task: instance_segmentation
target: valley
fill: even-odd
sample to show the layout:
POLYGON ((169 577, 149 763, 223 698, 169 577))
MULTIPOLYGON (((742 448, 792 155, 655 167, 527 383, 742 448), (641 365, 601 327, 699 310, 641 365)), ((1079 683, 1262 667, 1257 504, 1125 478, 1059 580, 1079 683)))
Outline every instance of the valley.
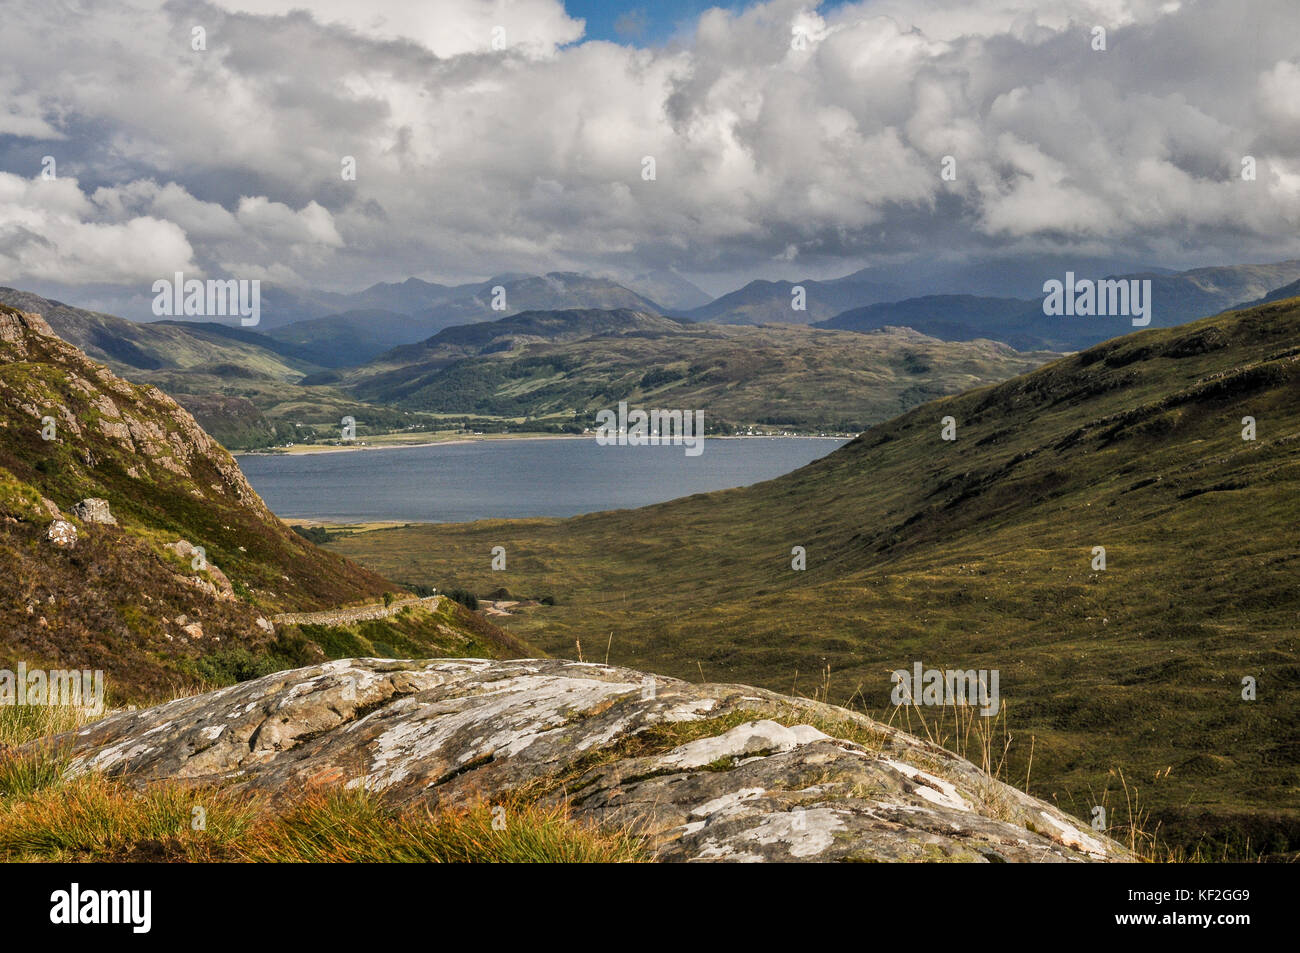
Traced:
POLYGON ((1008 755, 1019 779, 1080 817, 1128 784, 1173 842, 1189 848, 1203 841, 1280 852, 1296 850, 1297 814, 1276 792, 1295 790, 1300 696, 1296 691, 1297 556, 1288 531, 1300 513, 1300 300, 1288 299, 1175 327, 1138 332, 1062 359, 1009 381, 934 400, 866 431, 846 447, 781 479, 631 511, 464 525, 415 525, 340 536, 329 547, 387 574, 416 573, 473 591, 554 592, 555 603, 508 619, 509 628, 553 654, 589 653, 686 678, 748 682, 784 691, 816 691, 887 718, 892 671, 919 659, 944 667, 1000 670, 1005 716, 1016 739, 1008 755), (508 572, 491 570, 491 547, 509 552, 508 572), (956 441, 941 439, 941 417, 956 420, 956 441), (1256 440, 1242 440, 1245 416, 1259 422, 1256 440), (1261 686, 1258 700, 1243 699, 1244 677, 1261 686), (795 546, 806 548, 806 571, 791 568, 795 546), (1105 570, 1093 569, 1096 546, 1106 547, 1105 570))
MULTIPOLYGON (((75 601, 63 582, 34 586, 35 564, 21 571, 17 647, 51 662, 118 659, 120 697, 156 694, 165 683, 219 683, 323 657, 423 655, 455 647, 488 655, 608 653, 611 661, 687 679, 741 681, 846 704, 956 745, 958 727, 891 704, 891 672, 920 662, 1000 674, 1006 769, 1076 816, 1119 797, 1175 851, 1292 852, 1297 818, 1260 793, 1293 785, 1295 698, 1289 686, 1293 565, 1270 528, 1293 518, 1292 403, 1296 300, 1260 290, 1291 275, 1293 262, 1153 276, 1154 326, 1063 357, 1039 344, 1068 350, 1105 330, 1094 318, 1063 324, 1026 299, 940 296, 862 306, 816 326, 699 322, 653 307, 532 310, 447 328, 354 364, 336 360, 328 338, 179 321, 140 325, 7 289, 0 297, 51 313, 55 328, 129 380, 144 394, 170 394, 228 449, 310 454, 348 449, 456 452, 476 443, 547 434, 588 439, 601 415, 619 405, 705 409, 706 434, 861 434, 843 449, 768 483, 562 519, 554 514, 642 504, 634 495, 594 504, 578 479, 561 481, 575 501, 529 501, 527 477, 507 517, 436 525, 419 520, 482 518, 482 499, 447 497, 451 508, 398 515, 387 490, 364 478, 371 452, 356 456, 366 507, 298 511, 314 524, 346 512, 368 525, 289 532, 262 507, 278 549, 251 551, 213 511, 198 519, 151 490, 146 510, 116 474, 134 471, 111 442, 144 426, 69 410, 73 427, 92 422, 111 440, 76 459, 33 445, 11 457, 10 532, 34 532, 36 514, 99 495, 123 512, 125 532, 83 526, 78 558, 105 565, 100 598, 129 573, 151 575, 162 536, 195 537, 234 585, 231 599, 205 611, 169 576, 157 576, 158 610, 75 601), (449 599, 373 615, 365 608, 402 591, 477 594, 506 609, 477 614, 449 599), (202 614, 205 636, 233 627, 256 634, 235 644, 175 637, 202 614), (1263 304, 1196 321, 1197 310, 1248 293, 1263 304), (53 651, 31 627, 42 622, 82 633, 53 651), (301 538, 304 533, 350 561, 325 570, 301 538), (1267 687, 1257 701, 1226 704, 1245 678, 1267 687), (1187 300, 1188 321, 1159 307, 1159 289, 1187 300), (57 620, 36 610, 41 600, 75 608, 57 620), (314 612, 337 618, 332 625, 287 621, 314 612), (508 573, 491 569, 497 547, 509 553, 508 573), (1239 578, 1254 579, 1249 597, 1234 590, 1239 578), (1248 416, 1259 436, 1240 439, 1248 416), (118 636, 90 638, 101 624, 118 636)), ((188 586, 222 585, 200 572, 188 586)))

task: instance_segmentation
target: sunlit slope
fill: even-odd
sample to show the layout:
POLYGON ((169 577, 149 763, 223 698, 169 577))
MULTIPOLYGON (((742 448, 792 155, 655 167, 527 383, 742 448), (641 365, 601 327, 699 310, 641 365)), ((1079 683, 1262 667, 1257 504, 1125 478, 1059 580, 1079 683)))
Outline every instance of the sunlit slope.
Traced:
POLYGON ((687 323, 631 311, 531 312, 494 322, 448 329, 421 345, 397 349, 378 361, 352 371, 347 383, 355 397, 417 411, 473 413, 590 423, 597 411, 623 401, 646 408, 703 408, 710 426, 726 431, 761 425, 854 432, 932 398, 1021 373, 1054 356, 1043 352, 1019 352, 993 341, 946 342, 900 327, 864 334, 786 326, 734 327, 687 323))
POLYGON ((342 540, 335 548, 384 572, 418 573, 485 591, 495 586, 555 594, 560 605, 529 616, 516 629, 549 651, 604 657, 677 675, 751 681, 774 688, 812 690, 829 664, 832 699, 855 698, 878 712, 889 706, 890 670, 920 661, 934 667, 997 668, 1017 741, 1011 755, 1021 773, 1034 735, 1032 787, 1085 814, 1120 767, 1177 835, 1251 836, 1256 846, 1295 849, 1299 704, 1295 640, 1300 621, 1300 558, 1295 541, 1300 489, 1300 298, 1130 335, 1000 384, 929 403, 868 432, 827 458, 765 485, 572 519, 396 529, 342 540), (490 549, 501 544, 509 553, 508 572, 490 571, 490 549), (807 547, 807 571, 791 569, 793 546, 807 547), (941 440, 942 417, 955 420, 957 440, 941 440), (1246 676, 1257 680, 1258 700, 1241 699, 1246 676), (1106 571, 1091 570, 1096 546, 1106 548, 1106 571), (1241 439, 1246 416, 1256 418, 1257 439, 1241 439))
POLYGON ((159 697, 197 680, 220 681, 291 667, 332 655, 520 654, 528 649, 450 602, 400 608, 397 616, 342 625, 312 617, 312 625, 274 627, 277 613, 378 605, 406 594, 387 580, 309 542, 269 512, 230 456, 180 406, 156 388, 129 383, 57 337, 43 318, 0 305, 0 669, 70 666, 104 671, 116 703, 159 697), (103 501, 91 511, 77 506, 86 499, 103 501))

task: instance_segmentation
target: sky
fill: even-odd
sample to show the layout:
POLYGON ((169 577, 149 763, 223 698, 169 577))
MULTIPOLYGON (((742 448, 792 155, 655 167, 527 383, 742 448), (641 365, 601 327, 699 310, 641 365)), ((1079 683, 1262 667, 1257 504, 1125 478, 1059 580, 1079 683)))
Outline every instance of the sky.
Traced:
POLYGON ((565 3, 564 8, 569 15, 584 22, 584 39, 642 46, 664 45, 675 40, 687 41, 698 16, 712 6, 734 10, 742 8, 741 4, 693 2, 693 0, 660 0, 656 2, 603 2, 599 0, 565 3))
POLYGON ((1293 0, 873 0, 819 5, 801 0, 730 4, 561 2, 557 0, 4 0, 0 48, 0 283, 91 302, 144 293, 161 276, 257 278, 286 286, 349 290, 412 276, 448 282, 557 270, 621 276, 672 268, 714 293, 758 277, 833 277, 872 264, 937 260, 970 263, 1037 254, 1104 256, 1169 267, 1300 258, 1300 5, 1293 0))

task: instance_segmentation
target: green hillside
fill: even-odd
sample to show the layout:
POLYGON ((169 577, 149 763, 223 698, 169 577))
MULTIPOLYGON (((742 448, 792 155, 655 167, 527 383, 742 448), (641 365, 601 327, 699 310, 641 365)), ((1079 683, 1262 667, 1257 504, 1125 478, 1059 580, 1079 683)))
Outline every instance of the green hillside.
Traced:
POLYGON ((730 327, 676 321, 639 311, 571 311, 529 312, 494 322, 447 329, 421 345, 400 348, 347 376, 344 384, 358 399, 412 410, 550 420, 575 427, 592 424, 596 412, 624 400, 650 408, 705 408, 708 427, 728 431, 754 425, 855 432, 926 400, 1005 378, 1037 366, 1053 355, 1021 352, 989 341, 947 343, 906 329, 890 328, 875 334, 823 331, 794 326, 730 327))
MULTIPOLYGON (((648 507, 558 520, 504 521, 382 530, 340 539, 332 548, 389 574, 416 572, 477 590, 552 591, 558 604, 515 616, 510 627, 553 653, 593 656, 676 675, 822 693, 889 716, 892 669, 912 667, 997 669, 1011 732, 1011 774, 1083 818, 1095 804, 1121 802, 1119 770, 1173 844, 1214 843, 1277 853, 1300 850, 1300 703, 1297 631, 1300 627, 1300 553, 1294 534, 1300 512, 1300 298, 1176 326, 1133 333, 997 385, 926 403, 865 433, 829 457, 772 482, 648 507), (491 572, 488 553, 499 544, 509 552, 509 572, 491 572), (790 568, 794 546, 807 549, 807 571, 790 568), (1242 700, 1242 680, 1257 680, 1258 700, 1242 700), (941 440, 941 420, 955 419, 957 440, 941 440), (1256 419, 1257 440, 1241 439, 1246 415, 1256 419), (1091 568, 1098 545, 1106 549, 1105 571, 1091 568)), ((927 712, 902 709, 894 717, 912 724, 927 712)))
MULTIPOLYGON (((268 511, 229 454, 196 425, 193 417, 155 387, 128 383, 60 339, 40 317, 0 306, 0 668, 55 666, 102 669, 117 700, 151 698, 184 684, 271 671, 326 657, 338 635, 273 627, 275 614, 373 604, 405 593, 384 578, 305 540, 268 511), (104 501, 112 521, 96 519, 76 506, 87 498, 104 501)), ((401 617, 365 623, 367 644, 423 648, 428 656, 454 645, 494 645, 500 654, 516 654, 524 649, 505 636, 494 643, 480 624, 450 605, 435 613, 414 606, 401 617)))
POLYGON ((0 304, 30 313, 41 314, 61 338, 117 372, 179 370, 197 373, 210 373, 236 367, 246 374, 282 381, 296 380, 318 368, 294 355, 292 350, 258 332, 210 323, 162 322, 136 323, 116 316, 79 308, 10 288, 0 288, 0 304))

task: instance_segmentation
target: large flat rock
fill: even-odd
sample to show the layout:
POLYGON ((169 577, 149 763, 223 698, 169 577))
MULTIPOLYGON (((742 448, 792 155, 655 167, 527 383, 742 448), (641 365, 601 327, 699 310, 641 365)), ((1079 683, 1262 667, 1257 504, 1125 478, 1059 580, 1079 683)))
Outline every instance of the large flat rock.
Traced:
POLYGON ((944 749, 850 711, 745 686, 690 683, 611 666, 558 660, 393 660, 352 659, 289 671, 145 710, 118 713, 66 737, 73 742, 72 773, 95 771, 142 782, 161 779, 229 783, 285 797, 317 785, 363 786, 398 803, 455 806, 528 797, 550 802, 566 798, 579 821, 639 829, 662 860, 794 861, 831 860, 1097 861, 1129 859, 1121 847, 1054 808, 1000 782, 944 749))

